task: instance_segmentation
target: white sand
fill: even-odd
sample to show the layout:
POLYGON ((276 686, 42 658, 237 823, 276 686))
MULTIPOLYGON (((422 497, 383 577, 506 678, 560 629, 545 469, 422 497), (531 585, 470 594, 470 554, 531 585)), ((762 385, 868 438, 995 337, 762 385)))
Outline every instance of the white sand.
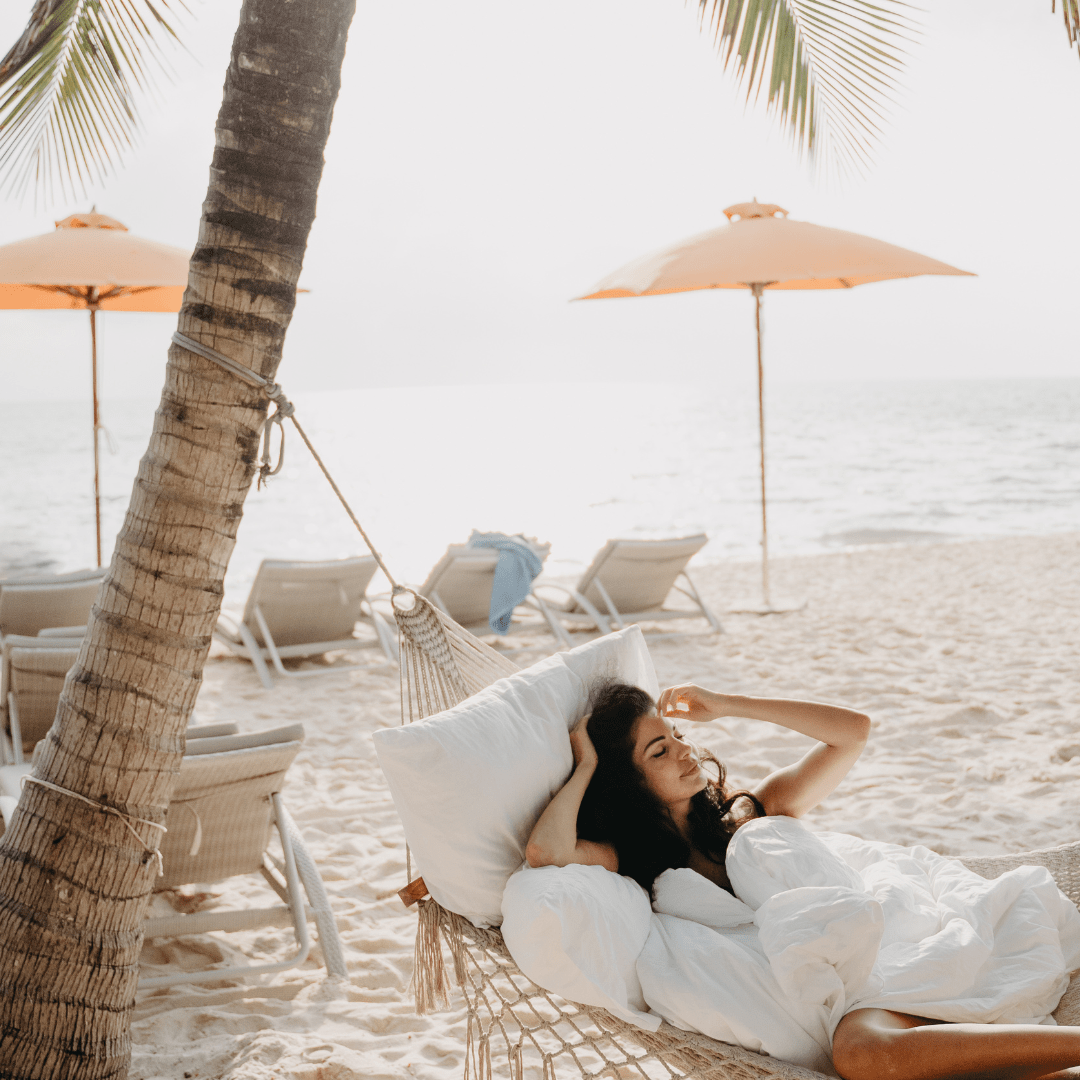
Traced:
MULTIPOLYGON (((779 616, 725 615, 725 634, 668 641, 649 634, 661 686, 689 680, 729 692, 818 699, 854 706, 871 714, 875 725, 868 749, 838 792, 811 816, 817 826, 905 844, 922 843, 944 854, 1015 851, 1076 840, 1080 794, 1080 535, 876 549, 775 562, 775 592, 807 599, 805 610, 779 616)), ((408 991, 415 921, 394 894, 406 882, 403 835, 376 761, 369 732, 399 722, 397 672, 371 654, 362 670, 340 677, 283 683, 265 692, 244 661, 217 655, 207 664, 199 720, 234 720, 246 731, 301 720, 308 737, 284 796, 323 872, 342 934, 351 976, 349 989, 330 990, 315 962, 258 983, 173 988, 141 999, 135 1011, 132 1077, 340 1080, 389 1077, 460 1078, 463 1066, 463 1010, 416 1018, 408 991)), ((731 780, 749 782, 801 755, 809 741, 765 724, 731 719, 695 729, 694 736, 728 762, 731 780)), ((146 946, 144 960, 201 966, 241 945, 248 955, 283 956, 290 941, 286 931, 268 930, 234 935, 224 947, 208 936, 146 946)), ((747 564, 705 569, 697 579, 716 610, 753 592, 758 568, 747 564)), ((241 881, 213 887, 223 901, 247 896, 265 903, 260 884, 241 881)))

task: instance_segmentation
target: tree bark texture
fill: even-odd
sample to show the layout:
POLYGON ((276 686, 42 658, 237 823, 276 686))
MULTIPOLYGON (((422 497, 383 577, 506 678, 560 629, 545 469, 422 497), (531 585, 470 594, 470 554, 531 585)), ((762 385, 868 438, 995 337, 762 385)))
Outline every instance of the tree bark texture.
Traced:
MULTIPOLYGON (((257 470, 258 437, 268 404, 262 394, 210 362, 172 345, 151 441, 140 465, 129 507, 76 664, 68 674, 54 724, 38 753, 33 775, 65 790, 27 783, 11 826, 0 841, 0 1077, 46 1080, 124 1078, 130 1058, 129 1014, 135 998, 145 907, 155 881, 159 831, 139 821, 163 822, 217 616, 244 501, 257 470), (69 792, 121 811, 126 819, 88 805, 69 792)), ((278 366, 309 233, 355 0, 245 0, 234 44, 219 117, 209 186, 179 323, 179 331, 272 379, 278 366)))

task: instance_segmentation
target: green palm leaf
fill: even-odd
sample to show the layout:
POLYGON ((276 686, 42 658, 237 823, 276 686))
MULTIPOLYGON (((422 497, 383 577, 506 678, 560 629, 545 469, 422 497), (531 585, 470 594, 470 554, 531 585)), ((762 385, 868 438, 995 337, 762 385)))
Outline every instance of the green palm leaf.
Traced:
POLYGON ((843 172, 864 170, 872 161, 872 152, 899 85, 906 45, 914 40, 916 25, 910 13, 915 9, 901 0, 698 0, 704 22, 712 28, 726 67, 733 64, 749 99, 757 99, 767 85, 769 106, 800 150, 821 161, 829 161, 843 172))
POLYGON ((176 8, 187 10, 184 0, 36 0, 25 32, 0 63, 0 184, 10 192, 22 195, 31 184, 48 195, 57 181, 64 193, 107 175, 121 151, 132 143, 139 123, 134 104, 135 93, 153 89, 152 73, 168 69, 161 47, 164 41, 177 41, 172 19, 176 8))

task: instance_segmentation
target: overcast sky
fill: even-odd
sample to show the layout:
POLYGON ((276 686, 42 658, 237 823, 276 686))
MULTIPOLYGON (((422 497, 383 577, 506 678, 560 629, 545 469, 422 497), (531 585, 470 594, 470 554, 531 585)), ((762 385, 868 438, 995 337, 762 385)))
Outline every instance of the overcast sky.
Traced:
MULTIPOLYGON (((925 0, 924 33, 906 75, 906 90, 868 176, 841 184, 815 181, 762 107, 747 108, 699 27, 694 0, 469 0, 359 1, 302 281, 312 292, 299 300, 278 379, 290 390, 452 383, 624 380, 746 381, 753 375, 752 300, 741 291, 569 304, 568 300, 629 259, 723 222, 723 207, 753 197, 783 205, 793 217, 870 234, 978 273, 979 278, 929 278, 869 285, 851 291, 766 294, 766 369, 774 380, 1080 376, 1076 334, 1080 217, 1076 212, 1080 64, 1047 0, 925 0)), ((240 4, 235 0, 194 3, 186 37, 195 58, 177 57, 178 79, 147 112, 147 134, 117 175, 82 198, 46 206, 0 202, 0 244, 49 230, 56 219, 93 203, 144 236, 190 248, 197 232, 225 66, 240 4)), ((85 312, 0 312, 0 382, 7 400, 86 396, 89 336, 85 312)), ((109 313, 100 317, 104 396, 157 396, 174 316, 109 313)), ((30 0, 1 0, 0 52, 21 32, 30 0)))

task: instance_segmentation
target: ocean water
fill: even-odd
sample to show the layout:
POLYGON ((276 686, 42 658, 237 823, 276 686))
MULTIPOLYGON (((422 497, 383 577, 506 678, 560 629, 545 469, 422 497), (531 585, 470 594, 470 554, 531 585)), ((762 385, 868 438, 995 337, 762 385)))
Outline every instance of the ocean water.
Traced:
MULTIPOLYGON (((334 391, 296 395, 297 415, 397 578, 418 583, 449 542, 462 542, 473 528, 533 534, 553 544, 547 570, 555 578, 575 575, 607 538, 710 534, 701 561, 757 558, 760 534, 756 392, 672 384, 452 387, 334 391)), ((1080 529, 1080 380, 781 384, 766 391, 770 552, 777 555, 826 551, 854 545, 1056 533, 1080 529)), ((90 403, 0 403, 0 575, 72 569, 94 563, 90 403)), ((250 492, 226 584, 226 603, 240 604, 262 557, 332 559, 364 551, 361 540, 294 431, 287 435, 285 468, 264 490, 250 492)), ((107 553, 123 519, 135 474, 153 422, 154 400, 126 400, 102 405, 109 445, 102 454, 104 543, 107 553)))

